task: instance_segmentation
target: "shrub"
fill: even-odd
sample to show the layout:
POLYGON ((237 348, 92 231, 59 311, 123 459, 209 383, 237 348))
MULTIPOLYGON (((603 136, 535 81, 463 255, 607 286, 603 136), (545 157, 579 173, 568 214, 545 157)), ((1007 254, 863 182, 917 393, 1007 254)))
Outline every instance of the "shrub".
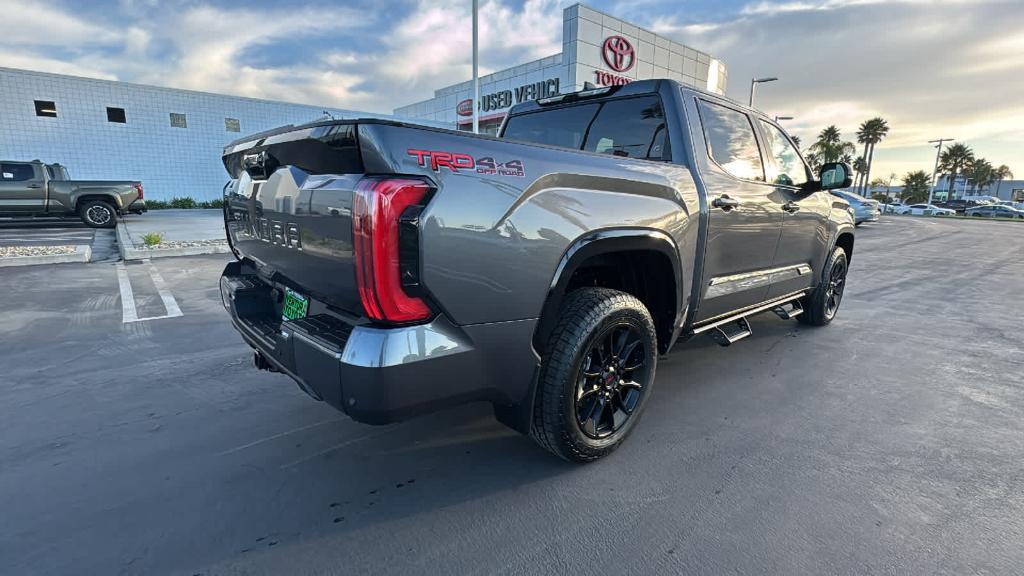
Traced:
POLYGON ((192 209, 197 208, 197 204, 195 200, 190 197, 175 197, 170 200, 169 204, 171 208, 182 209, 192 209))
POLYGON ((147 247, 152 247, 157 245, 162 242, 163 234, 156 232, 151 232, 142 235, 142 239, 144 243, 147 247))
POLYGON ((173 197, 170 201, 158 200, 146 200, 146 205, 149 210, 158 210, 171 208, 178 209, 223 209, 223 199, 217 199, 210 201, 197 201, 190 197, 173 197))

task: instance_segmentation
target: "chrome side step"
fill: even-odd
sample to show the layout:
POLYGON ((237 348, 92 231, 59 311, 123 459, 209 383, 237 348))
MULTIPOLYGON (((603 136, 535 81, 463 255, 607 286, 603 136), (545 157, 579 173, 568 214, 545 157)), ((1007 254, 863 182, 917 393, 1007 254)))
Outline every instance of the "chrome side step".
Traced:
POLYGON ((751 335, 752 331, 747 317, 760 313, 771 310, 784 319, 793 319, 804 311, 799 299, 806 295, 805 290, 766 303, 693 329, 690 334, 694 335, 709 332, 713 340, 721 346, 728 346, 735 342, 751 335))
POLYGON ((776 315, 785 320, 793 319, 804 312, 804 308, 799 300, 793 300, 793 301, 774 307, 773 311, 776 315))
POLYGON ((721 346, 726 347, 737 341, 750 336, 752 332, 749 322, 745 316, 733 322, 719 325, 714 328, 710 333, 713 340, 721 346))

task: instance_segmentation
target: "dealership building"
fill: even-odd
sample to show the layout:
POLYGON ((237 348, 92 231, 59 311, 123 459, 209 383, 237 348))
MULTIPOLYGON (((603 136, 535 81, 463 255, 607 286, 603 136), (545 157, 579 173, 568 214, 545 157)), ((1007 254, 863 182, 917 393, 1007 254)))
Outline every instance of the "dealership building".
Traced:
POLYGON ((5 68, 0 68, 0 160, 37 160, 65 165, 73 179, 137 180, 143 183, 147 198, 166 200, 177 196, 209 201, 220 197, 228 176, 220 160, 224 145, 240 137, 289 124, 298 124, 329 118, 382 116, 334 108, 281 102, 5 68))
MULTIPOLYGON (((190 197, 198 201, 218 199, 228 177, 219 159, 224 146, 235 139, 277 127, 331 118, 396 117, 447 128, 472 130, 472 83, 468 81, 436 90, 434 98, 395 109, 391 116, 320 106, 281 102, 0 67, 0 160, 24 161, 37 159, 66 166, 73 179, 134 180, 143 182, 147 199, 168 200, 174 197, 190 197)), ((712 92, 725 93, 726 67, 710 55, 578 3, 563 10, 562 52, 481 77, 480 107, 481 131, 494 134, 511 105, 524 101, 599 86, 620 85, 637 79, 668 78, 712 92)))
MULTIPOLYGON (((519 102, 583 89, 589 85, 597 87, 624 84, 634 80, 667 78, 714 93, 724 94, 727 75, 725 65, 709 54, 687 46, 581 4, 576 4, 563 9, 562 52, 480 77, 479 119, 481 132, 495 134, 511 105, 519 102)), ((435 90, 434 98, 394 109, 395 115, 445 123, 463 130, 472 130, 473 88, 471 80, 435 90)))

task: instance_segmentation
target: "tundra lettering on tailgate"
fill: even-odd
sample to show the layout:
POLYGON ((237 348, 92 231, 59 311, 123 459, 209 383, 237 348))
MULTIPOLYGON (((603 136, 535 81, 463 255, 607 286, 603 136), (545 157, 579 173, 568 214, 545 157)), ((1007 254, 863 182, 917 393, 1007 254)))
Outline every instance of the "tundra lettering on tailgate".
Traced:
POLYGON ((492 157, 483 157, 474 159, 470 154, 460 153, 413 149, 407 149, 408 154, 416 157, 419 166, 428 166, 435 171, 439 171, 443 167, 454 173, 458 173, 462 170, 475 170, 477 173, 504 176, 524 177, 525 173, 523 162, 517 159, 509 160, 505 162, 498 162, 492 157))

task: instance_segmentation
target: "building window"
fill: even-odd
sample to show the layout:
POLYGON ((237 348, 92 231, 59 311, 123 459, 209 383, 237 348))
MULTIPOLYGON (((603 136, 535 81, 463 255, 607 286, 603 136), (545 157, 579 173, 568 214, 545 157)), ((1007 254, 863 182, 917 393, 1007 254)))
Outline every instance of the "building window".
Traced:
POLYGON ((43 101, 35 100, 34 102, 36 115, 42 117, 57 117, 57 112, 55 102, 51 101, 43 101))
POLYGON ((108 122, 117 123, 126 123, 126 116, 124 108, 108 107, 106 108, 107 114, 107 118, 108 122))
POLYGON ((177 113, 170 113, 170 125, 173 127, 183 128, 187 128, 186 118, 185 114, 177 113))
POLYGON ((225 118, 225 128, 227 132, 240 132, 240 123, 238 119, 232 118, 225 118))

